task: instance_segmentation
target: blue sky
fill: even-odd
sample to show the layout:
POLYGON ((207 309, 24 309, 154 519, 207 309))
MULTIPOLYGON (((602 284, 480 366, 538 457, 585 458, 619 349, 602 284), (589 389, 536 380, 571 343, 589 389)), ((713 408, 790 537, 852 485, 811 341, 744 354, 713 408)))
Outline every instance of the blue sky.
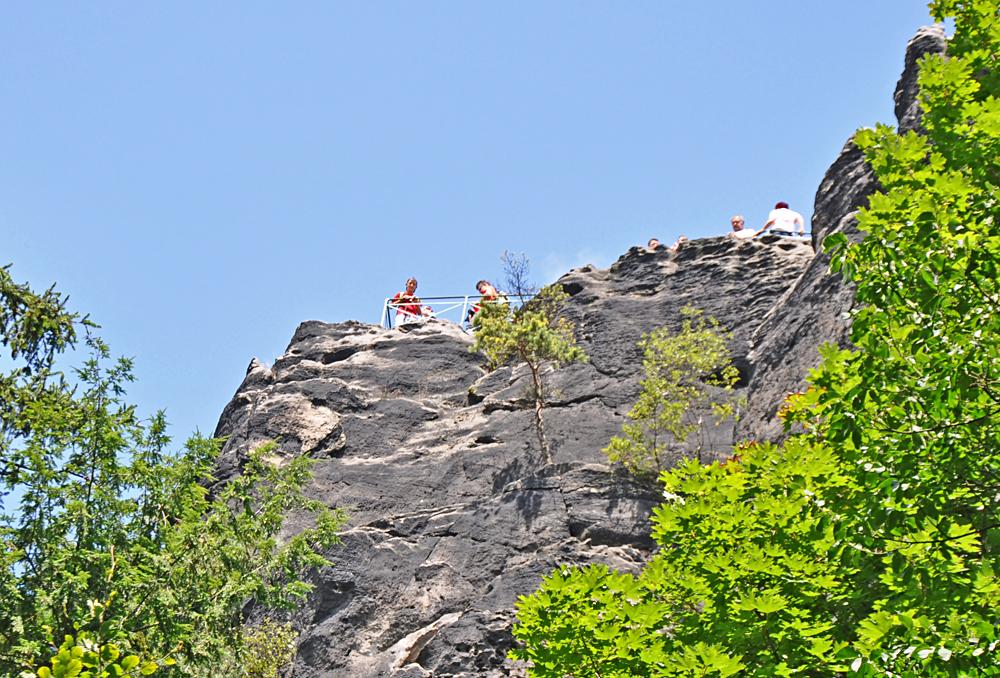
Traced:
POLYGON ((177 439, 198 428, 209 434, 253 355, 269 362, 282 353, 298 322, 309 319, 377 321, 380 302, 414 274, 425 296, 472 293, 476 279, 498 277, 504 249, 527 253, 542 283, 583 262, 607 266, 629 247, 655 235, 664 240, 722 234, 735 211, 758 227, 775 201, 785 200, 808 217, 821 176, 856 127, 892 121, 892 94, 909 37, 929 20, 924 2, 902 0, 799 2, 543 2, 539 3, 423 2, 7 3, 0 10, 0 261, 14 263, 14 277, 40 287, 56 282, 77 309, 92 314, 115 352, 136 357, 138 381, 130 395, 144 413, 165 407, 177 439))

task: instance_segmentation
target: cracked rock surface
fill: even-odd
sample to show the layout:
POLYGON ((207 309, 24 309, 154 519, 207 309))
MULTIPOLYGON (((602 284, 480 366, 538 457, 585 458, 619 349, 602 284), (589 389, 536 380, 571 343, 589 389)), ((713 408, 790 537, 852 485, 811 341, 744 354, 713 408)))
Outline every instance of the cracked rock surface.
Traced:
MULTIPOLYGON (((602 562, 622 570, 637 570, 651 549, 648 518, 659 491, 609 466, 601 451, 618 429, 638 392, 640 335, 660 326, 680 327, 680 308, 690 304, 718 317, 732 331, 731 348, 746 371, 748 339, 773 305, 814 257, 809 242, 775 238, 750 243, 716 238, 695 241, 678 254, 634 248, 609 269, 579 268, 560 281, 572 294, 565 313, 577 322, 579 338, 592 361, 545 373, 550 399, 545 417, 553 457, 549 464, 538 446, 525 368, 514 365, 487 374, 482 357, 469 352, 472 338, 454 324, 434 321, 403 332, 359 323, 302 323, 284 354, 270 369, 255 361, 215 432, 229 438, 223 453, 222 476, 234 473, 247 450, 271 439, 278 441, 275 457, 305 454, 318 458, 311 494, 350 513, 342 544, 330 554, 335 565, 316 574, 316 590, 294 619, 303 630, 294 676, 415 676, 506 675, 517 668, 505 665, 516 597, 534 590, 542 576, 560 564, 602 562)), ((697 437, 705 460, 730 453, 734 432, 730 424, 697 437)))
MULTIPOLYGON (((680 328, 682 306, 699 307, 731 331, 730 347, 742 377, 737 394, 749 402, 738 426, 707 427, 674 456, 699 453, 706 462, 729 454, 736 439, 778 439, 782 430, 774 415, 785 395, 802 387, 807 370, 819 362, 816 349, 824 340, 846 344, 852 294, 808 241, 767 236, 751 242, 712 238, 693 241, 678 253, 633 248, 607 270, 583 266, 558 281, 571 296, 565 309, 591 362, 545 372, 549 404, 545 414, 551 462, 538 447, 526 370, 515 364, 487 374, 482 357, 469 352, 472 338, 452 323, 433 321, 401 331, 354 322, 331 324, 309 320, 298 327, 284 355, 270 367, 252 360, 244 380, 221 417, 215 435, 228 437, 220 462, 219 478, 232 477, 249 449, 275 439, 275 459, 305 454, 318 459, 311 495, 349 512, 342 543, 329 554, 334 565, 314 574, 315 590, 292 619, 301 630, 298 655, 290 675, 303 678, 355 676, 502 676, 522 673, 507 661, 516 597, 532 592, 545 574, 561 564, 603 563, 620 570, 637 571, 650 554, 649 517, 660 491, 609 466, 601 450, 619 430, 638 391, 641 334, 661 326, 680 328)), ((876 186, 858 150, 849 141, 819 187, 813 219, 814 242, 837 229, 859 238, 853 216, 876 186)), ((944 49, 943 33, 924 28, 910 44, 896 100, 906 125, 917 125, 911 71, 920 53, 944 49)), ((292 515, 287 529, 301 527, 292 515)))

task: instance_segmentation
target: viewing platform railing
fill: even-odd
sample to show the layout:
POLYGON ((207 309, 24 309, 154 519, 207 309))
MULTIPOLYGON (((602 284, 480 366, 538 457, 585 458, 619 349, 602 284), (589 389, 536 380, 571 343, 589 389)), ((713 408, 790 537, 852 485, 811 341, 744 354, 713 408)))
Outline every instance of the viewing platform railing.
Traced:
MULTIPOLYGON (((388 330, 400 324, 420 323, 432 318, 454 322, 465 329, 469 327, 468 320, 469 310, 480 303, 481 295, 454 296, 420 297, 419 307, 429 309, 419 316, 401 311, 401 307, 411 307, 417 305, 410 301, 394 301, 392 297, 384 299, 381 315, 380 325, 388 330)), ((523 303, 531 299, 533 295, 516 295, 510 294, 505 296, 513 309, 519 308, 523 303)))

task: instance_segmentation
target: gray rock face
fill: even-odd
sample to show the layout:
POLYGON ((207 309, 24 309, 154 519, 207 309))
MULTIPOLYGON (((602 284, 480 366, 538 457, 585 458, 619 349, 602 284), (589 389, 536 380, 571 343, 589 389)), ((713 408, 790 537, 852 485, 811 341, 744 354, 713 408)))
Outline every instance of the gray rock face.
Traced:
MULTIPOLYGON (((696 241, 678 254, 633 249, 608 270, 584 268, 564 276, 561 282, 572 294, 567 306, 592 361, 545 374, 551 400, 545 416, 553 462, 547 463, 537 444, 525 369, 515 365, 487 374, 481 357, 468 351, 472 339, 452 323, 432 322, 404 332, 355 323, 303 323, 285 353, 270 370, 254 361, 215 433, 230 436, 223 453, 224 473, 234 473, 247 450, 272 438, 280 443, 276 456, 306 454, 317 457, 313 495, 350 511, 343 545, 330 553, 335 566, 316 574, 317 590, 295 619, 303 629, 295 676, 504 675, 515 598, 536 588, 542 576, 561 563, 603 562, 620 569, 637 570, 651 548, 648 518, 660 492, 608 466, 601 450, 618 430, 638 391, 638 341, 642 333, 663 325, 679 327, 681 306, 699 306, 733 329, 732 348, 745 370, 748 340, 775 301, 797 280, 814 255, 808 242, 771 238, 749 243, 718 238, 696 241)), ((722 427, 703 440, 705 459, 731 452, 733 429, 722 427)))
POLYGON ((907 45, 904 70, 894 93, 895 111, 900 132, 919 129, 920 113, 917 95, 918 91, 917 78, 919 60, 926 54, 944 54, 947 43, 943 25, 937 24, 932 26, 920 28, 907 45))
MULTIPOLYGON (((799 389, 822 341, 845 342, 852 295, 807 242, 768 236, 748 242, 715 237, 694 241, 677 254, 633 248, 608 269, 586 267, 569 272, 558 282, 571 294, 565 309, 591 362, 545 372, 549 406, 544 415, 553 458, 549 462, 538 447, 524 366, 508 366, 487 374, 482 357, 469 352, 472 338, 452 323, 433 321, 401 331, 356 323, 303 322, 283 355, 270 369, 255 360, 221 418, 215 435, 228 437, 219 466, 222 481, 237 472, 248 449, 276 439, 275 459, 305 454, 318 458, 311 494, 350 513, 342 544, 329 554, 334 565, 314 574, 315 590, 293 619, 302 631, 293 675, 304 678, 346 676, 500 676, 520 673, 505 660, 517 596, 534 591, 543 576, 560 564, 604 563, 621 570, 636 571, 650 554, 649 517, 660 491, 609 466, 601 450, 618 430, 638 392, 641 334, 661 326, 679 328, 684 305, 703 309, 732 331, 730 346, 743 378, 738 390, 750 403, 738 427, 709 427, 678 455, 699 453, 705 461, 729 454, 735 439, 779 437, 774 413, 786 393, 799 389)), ((857 149, 849 142, 825 177, 816 197, 815 239, 840 229, 855 234, 852 215, 876 186, 857 149)), ((939 44, 918 34, 908 51, 907 68, 912 69, 914 45, 939 44)), ((292 515, 288 530, 301 527, 292 515)))

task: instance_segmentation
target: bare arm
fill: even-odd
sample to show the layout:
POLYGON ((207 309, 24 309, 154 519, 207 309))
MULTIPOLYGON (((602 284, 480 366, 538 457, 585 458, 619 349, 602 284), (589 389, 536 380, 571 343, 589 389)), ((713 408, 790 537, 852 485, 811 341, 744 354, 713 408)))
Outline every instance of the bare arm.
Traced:
POLYGON ((754 238, 758 237, 761 235, 769 228, 775 223, 775 219, 771 219, 757 232, 754 238))

